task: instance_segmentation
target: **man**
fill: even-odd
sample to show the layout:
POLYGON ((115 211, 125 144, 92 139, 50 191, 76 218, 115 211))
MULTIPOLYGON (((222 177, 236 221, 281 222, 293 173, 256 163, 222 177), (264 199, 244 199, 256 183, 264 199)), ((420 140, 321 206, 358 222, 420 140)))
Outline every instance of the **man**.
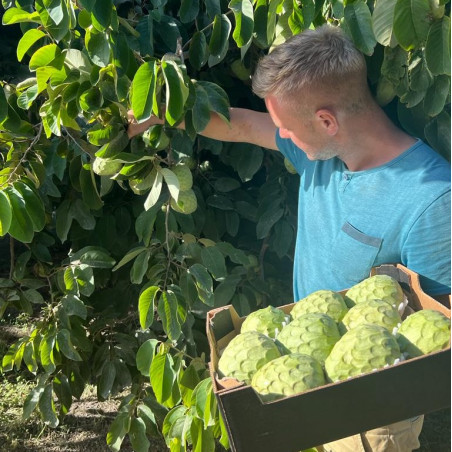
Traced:
MULTIPOLYGON (((307 30, 277 47, 260 62, 253 78, 253 91, 265 101, 268 113, 232 108, 230 125, 214 115, 202 135, 224 141, 244 141, 279 151, 289 159, 300 175, 298 226, 294 266, 294 299, 298 300, 319 289, 343 290, 368 277, 371 267, 386 263, 398 262, 419 273, 423 290, 435 297, 450 293, 450 171, 448 163, 423 142, 408 135, 390 121, 372 97, 367 85, 365 59, 338 28, 326 25, 314 30, 307 30)), ((421 430, 423 417, 415 418, 338 441, 324 446, 326 451, 410 451, 419 447, 418 436, 421 430)), ((147 123, 129 126, 129 135, 133 136, 160 120, 152 118, 147 123)))

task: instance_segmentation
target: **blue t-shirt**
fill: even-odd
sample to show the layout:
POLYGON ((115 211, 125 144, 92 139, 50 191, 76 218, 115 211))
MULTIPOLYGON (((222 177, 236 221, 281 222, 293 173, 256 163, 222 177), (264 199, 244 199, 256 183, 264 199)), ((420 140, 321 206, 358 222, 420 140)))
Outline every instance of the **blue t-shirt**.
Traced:
POLYGON ((424 291, 432 295, 450 293, 450 241, 451 237, 450 168, 449 163, 427 145, 420 140, 398 157, 384 165, 367 170, 353 172, 348 170, 343 162, 337 158, 321 161, 310 161, 303 152, 289 139, 282 139, 277 130, 276 139, 279 150, 290 160, 300 175, 297 236, 294 264, 294 297, 296 301, 317 290, 326 289, 337 291, 348 288, 369 276, 371 268, 382 264, 399 263, 418 273, 424 291))

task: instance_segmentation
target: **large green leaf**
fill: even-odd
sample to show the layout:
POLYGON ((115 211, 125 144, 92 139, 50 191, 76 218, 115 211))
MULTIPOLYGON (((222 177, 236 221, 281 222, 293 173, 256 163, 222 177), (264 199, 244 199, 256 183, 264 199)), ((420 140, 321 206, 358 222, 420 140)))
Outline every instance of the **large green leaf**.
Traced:
POLYGON ((137 71, 132 82, 132 93, 131 104, 134 114, 134 116, 138 123, 146 121, 150 117, 155 106, 155 95, 158 67, 155 59, 142 64, 137 71))
POLYGON ((227 273, 224 255, 214 246, 210 246, 202 249, 201 254, 202 262, 204 266, 208 269, 212 275, 217 281, 225 278, 227 273))
POLYGON ((157 354, 152 361, 150 368, 150 381, 157 400, 161 404, 171 397, 172 388, 175 376, 173 368, 172 369, 173 361, 172 356, 166 353, 164 354, 157 354))
POLYGON ((82 192, 83 200, 90 209, 97 210, 103 206, 103 202, 100 197, 99 193, 97 189, 95 178, 92 169, 87 169, 89 170, 81 169, 79 176, 80 185, 82 192))
POLYGON ((44 206, 38 194, 29 186, 25 183, 21 181, 14 182, 14 188, 21 194, 24 201, 26 210, 33 224, 34 231, 40 231, 44 228, 45 224, 45 213, 44 206))
POLYGON ((94 27, 100 32, 104 32, 106 28, 110 25, 112 16, 113 3, 112 0, 96 0, 93 5, 91 12, 91 19, 94 27))
POLYGON ((201 132, 206 127, 210 120, 210 116, 209 99, 208 95, 205 89, 204 89, 200 84, 196 83, 194 84, 196 96, 194 104, 192 108, 192 121, 194 128, 197 133, 201 132))
POLYGON ((86 49, 90 58, 92 62, 98 66, 102 67, 106 67, 109 63, 110 59, 110 54, 111 50, 109 41, 108 37, 105 33, 99 32, 94 29, 87 29, 85 36, 85 43, 86 49))
POLYGON ((114 452, 119 452, 123 441, 125 436, 128 432, 130 428, 131 422, 131 414, 126 410, 121 410, 118 414, 112 423, 106 437, 106 442, 110 449, 114 452))
POLYGON ((41 395, 39 401, 39 410, 41 414, 43 420, 45 424, 53 428, 57 428, 59 421, 56 411, 55 405, 53 399, 53 385, 50 383, 45 386, 44 390, 41 395))
POLYGON ((80 355, 75 348, 72 342, 71 338, 71 334, 69 330, 65 329, 61 329, 57 334, 56 342, 59 349, 66 357, 74 361, 84 361, 80 355))
POLYGON ((424 99, 424 109, 427 114, 431 116, 435 116, 439 114, 443 109, 447 100, 448 96, 450 92, 450 77, 445 75, 440 75, 436 77, 436 78, 432 86, 428 90, 424 99))
POLYGON ((150 250, 145 248, 145 251, 141 252, 136 258, 132 267, 130 271, 130 279, 133 284, 141 284, 144 276, 148 269, 148 265, 150 256, 150 250))
POLYGON ((199 11, 199 0, 181 0, 181 5, 179 11, 179 16, 182 23, 187 23, 191 22, 197 18, 199 11))
POLYGON ((5 192, 0 191, 0 236, 4 236, 8 231, 10 227, 12 219, 12 208, 10 203, 9 198, 5 192))
POLYGON ((183 74, 181 69, 177 63, 170 59, 163 59, 161 66, 166 85, 166 105, 165 118, 170 125, 173 125, 181 119, 184 111, 184 106, 189 94, 189 90, 185 83, 183 74))
MULTIPOLYGON (((40 48, 34 53, 30 59, 29 65, 30 71, 35 71, 37 68, 52 65, 56 60, 58 61, 61 54, 60 48, 55 44, 50 44, 40 48)), ((57 64, 58 68, 62 65, 57 64)))
POLYGON ((34 229, 33 224, 27 212, 25 201, 21 194, 14 188, 11 186, 4 191, 8 196, 11 206, 12 218, 8 233, 16 239, 24 243, 29 243, 32 241, 34 234, 34 229))
POLYGON ((60 412, 64 415, 68 413, 72 403, 72 393, 68 379, 65 374, 60 373, 59 375, 54 378, 53 383, 53 389, 60 403, 60 412))
POLYGON ((226 92, 222 88, 215 84, 211 82, 205 81, 198 81, 196 84, 204 89, 207 94, 209 101, 209 109, 213 111, 219 115, 225 120, 229 121, 230 117, 229 110, 229 100, 226 92))
POLYGON ((153 359, 155 355, 156 348, 159 342, 155 339, 149 339, 143 343, 139 348, 136 354, 136 365, 141 374, 149 378, 150 371, 150 367, 153 359))
POLYGON ((377 42, 373 33, 371 15, 369 8, 364 1, 360 0, 352 3, 347 3, 344 12, 346 22, 356 46, 366 55, 372 55, 375 46, 377 42))
POLYGON ((377 41, 384 46, 393 46, 395 43, 395 39, 393 26, 395 5, 397 0, 377 0, 375 3, 375 7, 372 16, 372 24, 374 33, 377 41))
POLYGON ((154 314, 155 300, 157 295, 160 291, 159 287, 155 286, 151 286, 142 291, 139 297, 138 306, 140 325, 142 329, 147 329, 152 323, 154 319, 154 314))
POLYGON ((159 300, 157 310, 164 330, 168 337, 172 341, 177 341, 181 334, 181 327, 179 323, 177 315, 178 309, 178 303, 176 295, 172 291, 168 290, 168 291, 163 292, 159 300))
POLYGON ((53 349, 55 344, 56 338, 55 334, 51 332, 47 332, 44 336, 41 342, 40 341, 39 352, 40 356, 41 364, 46 372, 52 372, 56 369, 53 353, 53 349))
POLYGON ((37 41, 46 36, 45 33, 38 29, 34 28, 27 30, 19 41, 17 47, 17 56, 18 62, 22 60, 26 53, 37 41))
POLYGON ((200 70, 204 65, 207 61, 208 57, 206 37, 202 31, 196 31, 191 38, 189 50, 189 62, 193 65, 195 69, 200 70))
POLYGON ((433 75, 439 75, 444 74, 451 75, 451 42, 450 38, 451 30, 451 26, 450 17, 445 16, 440 20, 434 22, 429 29, 425 51, 426 60, 429 69, 433 75))
POLYGON ((235 19, 235 25, 233 33, 233 38, 239 48, 246 45, 251 40, 254 28, 254 13, 252 4, 250 0, 231 0, 228 7, 233 11, 235 19))
POLYGON ((217 411, 217 405, 216 401, 215 396, 212 389, 212 382, 211 378, 206 378, 197 385, 193 392, 192 397, 192 403, 195 407, 197 417, 203 421, 205 426, 210 426, 215 424, 215 420, 217 411))
POLYGON ((394 10, 394 33, 400 45, 407 50, 411 50, 420 46, 426 41, 430 25, 430 9, 428 0, 397 0, 394 10))
POLYGON ((232 26, 227 16, 223 14, 221 15, 217 14, 214 19, 212 33, 209 42, 209 51, 212 56, 217 56, 221 55, 228 46, 228 41, 230 33, 232 26))
POLYGON ((25 22, 34 22, 41 23, 40 16, 37 12, 30 13, 22 9, 13 7, 8 9, 7 9, 3 15, 2 20, 2 25, 8 25, 25 22))
POLYGON ((144 421, 140 418, 132 418, 131 424, 129 432, 129 436, 132 447, 135 452, 149 452, 150 443, 146 435, 146 425, 144 421))
POLYGON ((23 407, 22 420, 27 420, 30 416, 37 406, 39 402, 41 396, 44 391, 44 387, 40 386, 35 386, 37 387, 33 388, 27 396, 24 403, 23 407))
POLYGON ((100 400, 106 400, 110 396, 116 376, 116 369, 115 365, 113 361, 110 361, 107 357, 107 360, 104 365, 100 376, 97 382, 97 394, 100 400))

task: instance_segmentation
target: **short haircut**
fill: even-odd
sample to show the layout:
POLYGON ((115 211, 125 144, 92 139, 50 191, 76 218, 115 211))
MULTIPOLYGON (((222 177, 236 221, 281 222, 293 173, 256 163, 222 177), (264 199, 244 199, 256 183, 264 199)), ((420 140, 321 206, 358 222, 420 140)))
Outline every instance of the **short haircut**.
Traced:
POLYGON ((252 80, 252 86, 254 93, 260 97, 265 98, 270 95, 287 98, 305 88, 314 89, 333 88, 338 89, 338 85, 353 82, 356 88, 356 83, 366 85, 366 63, 363 55, 339 27, 326 24, 313 30, 309 29, 289 39, 260 60, 252 80))

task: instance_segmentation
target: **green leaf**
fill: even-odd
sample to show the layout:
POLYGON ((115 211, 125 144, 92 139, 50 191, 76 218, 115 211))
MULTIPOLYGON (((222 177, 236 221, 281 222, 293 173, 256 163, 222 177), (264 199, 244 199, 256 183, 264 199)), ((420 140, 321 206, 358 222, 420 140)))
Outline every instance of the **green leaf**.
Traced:
POLYGON ((196 84, 203 88, 207 94, 209 99, 209 109, 215 112, 223 118, 224 120, 229 121, 230 117, 229 112, 229 101, 228 97, 226 93, 222 88, 215 84, 211 82, 203 81, 197 81, 196 84))
POLYGON ((156 60, 152 59, 151 61, 143 63, 136 72, 132 84, 132 93, 131 104, 134 116, 138 123, 146 121, 151 116, 153 109, 158 106, 154 105, 156 93, 155 94, 157 80, 158 68, 156 60))
POLYGON ((358 49, 367 55, 372 55, 377 42, 374 35, 372 27, 371 15, 368 5, 363 1, 358 1, 351 3, 347 3, 344 11, 345 19, 354 42, 358 49))
POLYGON ((144 404, 137 405, 137 415, 145 422, 146 426, 146 431, 149 436, 156 436, 160 434, 157 423, 155 414, 153 412, 148 406, 144 404))
POLYGON ((213 293, 213 282, 211 277, 206 268, 200 264, 195 263, 189 268, 188 273, 194 277, 196 286, 198 291, 198 294, 200 298, 204 303, 209 305, 213 305, 213 301, 212 297, 213 293))
POLYGON ((25 202, 21 194, 14 188, 10 186, 3 192, 8 195, 11 207, 12 215, 12 220, 8 232, 11 236, 23 243, 29 243, 32 241, 34 234, 33 224, 26 210, 25 202))
POLYGON ((150 251, 151 250, 147 249, 140 253, 135 260, 130 272, 130 279, 133 284, 141 284, 142 281, 145 274, 148 269, 148 264, 150 256, 150 251))
POLYGON ((54 378, 53 383, 53 389, 60 403, 60 412, 64 415, 68 413, 70 408, 72 404, 72 393, 70 385, 67 376, 64 374, 60 374, 54 378))
POLYGON ((277 209, 273 209, 265 211, 260 217, 256 227, 256 235, 258 239, 263 239, 269 234, 270 230, 275 223, 283 216, 284 210, 282 207, 277 209))
POLYGON ((18 61, 22 61, 23 58, 28 51, 37 41, 46 36, 44 32, 35 28, 30 28, 32 29, 27 30, 19 41, 17 47, 17 57, 18 61))
POLYGON ((425 113, 431 116, 435 116, 441 113, 444 107, 447 100, 448 95, 450 91, 450 77, 444 75, 440 75, 436 77, 433 85, 429 88, 424 99, 424 109, 425 113))
POLYGON ((227 274, 225 259, 222 253, 214 246, 210 246, 202 249, 201 253, 202 263, 210 272, 217 281, 223 279, 227 274))
POLYGON ((85 320, 87 316, 87 310, 84 304, 77 296, 73 295, 65 295, 61 301, 63 307, 68 315, 70 316, 72 315, 77 316, 85 320))
POLYGON ((223 54, 228 47, 228 41, 231 29, 232 28, 231 23, 226 15, 222 14, 217 14, 214 19, 211 37, 209 43, 209 51, 212 56, 218 56, 223 54))
POLYGON ((112 423, 106 437, 107 444, 113 452, 119 452, 123 441, 125 436, 128 432, 130 428, 131 422, 131 414, 127 411, 120 411, 117 416, 112 423))
POLYGON ((40 343, 39 350, 41 363, 44 368, 46 372, 51 373, 56 369, 53 354, 53 350, 55 343, 56 338, 55 334, 51 333, 46 333, 40 343))
POLYGON ((393 26, 395 5, 397 0, 379 0, 375 3, 375 7, 372 16, 372 24, 374 33, 377 41, 384 46, 393 46, 395 39, 393 26))
POLYGON ((104 33, 96 31, 95 29, 90 28, 86 30, 85 39, 85 43, 86 49, 91 60, 95 65, 102 67, 108 66, 110 59, 110 50, 111 52, 110 44, 108 40, 108 36, 104 33))
POLYGON ((153 359, 155 355, 156 348, 159 342, 155 339, 148 339, 140 346, 137 352, 136 357, 136 364, 137 368, 142 375, 149 377, 150 371, 150 367, 153 359))
POLYGON ((41 395, 38 406, 43 420, 45 424, 53 428, 57 428, 59 421, 56 411, 55 406, 53 399, 53 385, 50 383, 45 386, 44 390, 41 395))
POLYGON ((397 0, 394 10, 394 33, 399 44, 406 50, 411 50, 420 47, 426 41, 430 25, 429 17, 430 13, 429 0, 397 0))
POLYGON ((212 427, 204 428, 203 421, 196 418, 194 418, 191 424, 190 430, 191 434, 191 438, 193 443, 193 452, 202 452, 206 450, 215 450, 215 440, 213 434, 212 427))
POLYGON ((179 11, 179 16, 182 23, 187 23, 191 22, 197 18, 199 11, 199 0, 181 0, 181 5, 179 11))
POLYGON ((38 387, 33 388, 27 396, 24 403, 22 417, 23 422, 28 419, 37 406, 42 395, 44 391, 44 387, 40 386, 36 386, 38 387))
POLYGON ((157 202, 160 196, 163 185, 163 177, 160 171, 155 170, 156 173, 154 181, 150 191, 144 203, 144 209, 147 211, 153 207, 157 202))
POLYGON ((103 206, 103 202, 100 197, 97 188, 94 174, 91 168, 87 170, 82 168, 79 174, 79 179, 80 185, 82 192, 83 200, 90 209, 97 210, 103 206))
POLYGON ((97 382, 97 394, 98 398, 102 401, 106 400, 110 395, 112 390, 113 384, 115 380, 116 376, 116 369, 115 365, 113 361, 107 360, 104 365, 100 376, 97 382))
POLYGON ((40 16, 37 12, 30 13, 19 8, 12 7, 12 8, 7 9, 3 15, 2 20, 2 25, 8 25, 20 23, 25 22, 32 22, 41 23, 40 16))
POLYGON ((429 30, 425 50, 425 54, 428 68, 433 75, 439 75, 444 74, 451 75, 451 43, 450 39, 451 29, 451 24, 449 16, 445 16, 439 21, 435 21, 431 26, 429 30))
POLYGON ((160 171, 167 185, 171 195, 175 200, 176 201, 178 200, 180 188, 179 183, 179 181, 177 177, 170 169, 166 168, 161 168, 160 171))
POLYGON ((150 368, 150 381, 156 398, 159 403, 163 403, 171 397, 173 382, 174 382, 175 374, 173 368, 172 369, 173 361, 172 356, 166 353, 156 355, 152 361, 150 368))
POLYGON ((69 214, 71 206, 71 202, 68 200, 63 200, 59 205, 56 211, 56 234, 60 239, 63 244, 66 241, 68 233, 72 223, 73 218, 71 214, 69 214))
POLYGON ((150 445, 150 443, 146 436, 146 425, 144 421, 140 418, 133 418, 131 422, 129 433, 129 437, 134 451, 139 452, 148 452, 150 445))
POLYGON ((228 6, 234 12, 235 22, 235 27, 233 33, 233 38, 239 48, 245 46, 251 40, 254 28, 254 16, 252 3, 248 0, 231 0, 228 6))
POLYGON ((189 49, 189 60, 192 66, 199 71, 206 63, 208 59, 207 43, 205 35, 202 31, 196 31, 191 38, 189 49))
POLYGON ((162 293, 158 303, 157 311, 162 323, 163 328, 169 339, 174 342, 180 337, 181 333, 181 327, 178 320, 177 316, 178 308, 178 303, 176 295, 172 291, 168 290, 168 291, 162 293))
POLYGON ((43 297, 37 290, 33 289, 28 289, 23 292, 23 294, 28 301, 34 304, 42 304, 44 303, 44 299, 43 297))
POLYGON ((143 251, 147 249, 145 246, 140 246, 129 251, 118 263, 111 271, 115 271, 125 265, 132 260, 139 254, 143 251))
POLYGON ((206 91, 199 83, 195 83, 194 85, 196 96, 194 104, 192 108, 192 121, 196 132, 199 133, 206 127, 210 120, 210 104, 208 95, 206 91))
POLYGON ((9 230, 12 220, 12 207, 9 198, 5 192, 0 191, 0 236, 4 236, 9 230))
POLYGON ((25 346, 23 358, 28 370, 32 373, 36 375, 38 368, 38 367, 35 350, 33 342, 27 342, 25 346))
POLYGON ((217 411, 217 405, 216 401, 215 396, 212 389, 212 382, 211 378, 206 378, 197 385, 193 392, 192 397, 192 405, 195 406, 196 412, 197 417, 203 421, 205 427, 210 426, 215 424, 216 415, 217 411))
POLYGON ((113 4, 112 0, 95 0, 91 12, 91 19, 94 26, 98 31, 102 32, 109 27, 111 23, 113 4))
POLYGON ((57 345, 60 351, 68 358, 74 361, 81 361, 83 360, 79 353, 76 350, 72 343, 70 330, 65 329, 61 329, 57 334, 57 345))
POLYGON ((171 126, 181 119, 184 111, 184 106, 189 94, 189 90, 184 81, 184 77, 182 71, 177 63, 172 60, 163 59, 161 66, 166 85, 166 107, 165 116, 166 120, 171 126))
POLYGON ((40 231, 44 228, 45 224, 45 212, 43 203, 41 199, 37 193, 25 183, 21 181, 16 181, 14 184, 14 188, 21 194, 24 201, 26 210, 33 224, 34 231, 40 231))
POLYGON ((30 59, 29 66, 30 71, 34 71, 40 67, 50 66, 56 60, 60 57, 61 53, 60 48, 55 44, 50 44, 45 46, 44 46, 39 49, 34 53, 30 59))
POLYGON ((450 131, 451 117, 446 111, 442 111, 439 115, 432 119, 425 127, 425 136, 431 146, 447 159, 450 160, 451 144, 451 136, 450 131))
POLYGON ((101 91, 98 87, 93 87, 83 92, 78 98, 78 101, 82 110, 86 112, 91 113, 95 112, 101 108, 104 101, 101 91))
POLYGON ((159 287, 155 286, 151 286, 142 291, 139 297, 138 306, 140 325, 142 329, 147 329, 152 323, 154 319, 154 308, 156 296, 160 291, 159 287))

